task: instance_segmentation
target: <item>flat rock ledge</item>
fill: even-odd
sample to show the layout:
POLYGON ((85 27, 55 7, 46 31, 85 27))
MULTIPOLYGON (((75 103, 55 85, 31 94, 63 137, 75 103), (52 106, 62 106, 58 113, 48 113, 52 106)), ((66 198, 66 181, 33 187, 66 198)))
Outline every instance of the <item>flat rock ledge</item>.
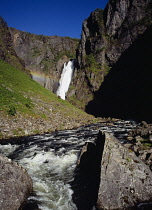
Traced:
POLYGON ((16 163, 12 161, 6 157, 0 155, 0 209, 3 210, 17 210, 25 203, 27 198, 32 191, 33 186, 32 181, 25 169, 24 169, 16 163))

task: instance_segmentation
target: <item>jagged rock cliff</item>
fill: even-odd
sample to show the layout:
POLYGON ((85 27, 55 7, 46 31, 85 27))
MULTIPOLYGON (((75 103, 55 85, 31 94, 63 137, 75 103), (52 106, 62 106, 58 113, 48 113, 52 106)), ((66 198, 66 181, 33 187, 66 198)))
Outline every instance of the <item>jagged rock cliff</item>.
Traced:
MULTIPOLYGON (((86 111, 94 115, 99 116, 126 118, 137 118, 147 120, 151 118, 148 114, 151 108, 150 89, 151 67, 150 63, 151 43, 152 4, 151 0, 110 0, 104 10, 98 9, 91 13, 90 17, 83 22, 82 35, 76 54, 77 60, 73 77, 67 96, 68 101, 82 109, 87 105, 86 111), (146 103, 148 100, 148 106, 146 103)), ((50 37, 40 35, 36 35, 10 28, 13 41, 13 45, 18 56, 24 60, 26 68, 30 69, 34 80, 38 81, 39 83, 53 92, 56 92, 63 65, 63 63, 75 57, 75 50, 78 44, 78 40, 73 39, 66 37, 60 37, 56 36, 50 37)))
POLYGON ((152 98, 151 93, 152 85, 151 81, 152 75, 152 66, 151 62, 152 46, 152 39, 151 41, 152 33, 152 27, 149 27, 144 34, 139 37, 121 56, 118 61, 113 67, 98 91, 95 94, 94 100, 89 103, 86 107, 87 111, 97 116, 115 117, 120 118, 127 119, 131 119, 146 120, 147 122, 151 122, 152 116, 151 108, 152 106, 152 98))
MULTIPOLYGON (((78 67, 77 75, 79 75, 80 81, 74 78, 73 83, 75 90, 75 94, 76 98, 85 104, 92 98, 96 95, 94 99, 99 98, 95 102, 90 105, 87 109, 90 113, 95 114, 93 110, 101 113, 97 116, 102 116, 102 111, 106 106, 107 104, 111 104, 110 100, 106 103, 104 108, 99 106, 97 111, 96 106, 97 101, 104 101, 100 96, 101 91, 96 94, 95 91, 99 89, 107 74, 108 73, 113 71, 112 69, 113 67, 121 57, 138 38, 141 35, 145 33, 150 27, 152 18, 152 7, 151 0, 140 0, 142 1, 134 0, 110 0, 106 7, 103 11, 99 9, 91 13, 90 17, 84 21, 82 31, 82 37, 77 51, 78 67), (84 93, 89 95, 87 97, 84 96, 84 93), (82 70, 83 72, 83 77, 82 74, 82 70), (82 85, 80 84, 85 83, 82 85)), ((132 81, 134 80, 135 72, 133 76, 129 71, 126 64, 126 74, 129 75, 128 79, 132 81)), ((115 92, 116 95, 120 95, 124 93, 115 92)), ((133 64, 132 66, 136 72, 136 67, 133 64)), ((136 84, 137 86, 142 84, 142 79, 140 83, 136 84)), ((111 82, 109 81, 108 88, 111 86, 111 82)), ((109 95, 112 93, 108 92, 105 94, 109 95)), ((127 83, 123 80, 124 85, 127 83)), ((147 43, 151 41, 146 40, 147 43)), ((111 77, 111 81, 114 79, 111 77)), ((121 80, 121 77, 118 78, 121 80)))
POLYGON ((7 25, 7 24, 1 16, 0 19, 0 59, 1 59, 11 64, 21 70, 24 70, 25 68, 24 61, 18 57, 13 47, 13 45, 11 35, 9 31, 9 29, 7 25))
POLYGON ((94 95, 94 99, 87 105, 86 111, 97 116, 106 116, 131 119, 129 118, 151 121, 152 118, 151 111, 152 100, 150 91, 151 89, 151 68, 152 68, 150 55, 152 47, 151 34, 152 36, 152 1, 129 1, 110 1, 105 11, 105 22, 107 33, 110 34, 113 41, 109 42, 106 54, 107 59, 112 68, 99 89, 94 95), (123 11, 127 11, 125 17, 121 16, 123 11))
POLYGON ((63 65, 66 62, 71 58, 75 58, 75 51, 77 47, 79 40, 77 39, 73 39, 68 37, 50 36, 37 35, 26 32, 20 31, 16 29, 12 28, 10 28, 10 30, 13 42, 13 45, 18 56, 24 60, 26 68, 30 70, 31 73, 34 80, 35 80, 43 86, 53 92, 55 92, 58 85, 58 82, 62 71, 63 65))
MULTIPOLYGON (((98 90, 105 76, 109 70, 109 67, 106 61, 105 56, 105 48, 107 41, 105 35, 105 29, 103 17, 103 11, 102 9, 98 9, 91 13, 90 17, 83 22, 82 33, 80 42, 77 51, 77 69, 76 73, 73 78, 72 85, 74 90, 72 96, 68 99, 68 100, 82 108, 84 109, 84 108, 88 101, 92 99, 94 91, 98 90), (77 104, 75 99, 76 99, 82 102, 77 104)), ((69 92, 70 94, 70 89, 69 92)))
POLYGON ((145 31, 151 22, 151 0, 139 0, 141 1, 135 0, 111 0, 108 4, 104 11, 104 22, 106 29, 107 36, 111 39, 108 45, 106 53, 106 57, 109 62, 111 65, 115 63, 126 49, 135 41, 137 37, 145 31))

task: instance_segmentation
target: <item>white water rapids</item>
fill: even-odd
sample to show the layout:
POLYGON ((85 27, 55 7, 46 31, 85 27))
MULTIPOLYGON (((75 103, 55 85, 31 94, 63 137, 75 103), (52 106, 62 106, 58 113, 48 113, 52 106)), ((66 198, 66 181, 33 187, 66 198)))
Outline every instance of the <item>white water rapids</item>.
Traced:
POLYGON ((62 72, 61 77, 59 81, 59 86, 57 90, 56 94, 61 97, 61 99, 65 100, 65 98, 67 91, 68 91, 72 76, 74 68, 74 60, 71 60, 73 61, 69 61, 66 65, 66 63, 64 63, 64 67, 62 72))
MULTIPOLYGON (((72 201, 72 197, 73 191, 72 191, 69 183, 73 178, 73 171, 74 171, 77 158, 77 151, 73 150, 65 151, 65 148, 60 148, 56 153, 54 149, 48 147, 52 142, 46 144, 42 146, 43 143, 38 144, 31 142, 24 145, 11 145, 11 144, 0 146, 0 150, 3 154, 8 156, 13 154, 14 151, 16 151, 15 160, 17 162, 25 168, 26 168, 29 174, 32 178, 34 191, 34 194, 29 197, 29 202, 32 201, 37 202, 39 209, 44 210, 64 210, 66 209, 71 210, 75 210, 77 209, 75 205, 72 201), (48 146, 46 150, 46 145, 48 146)), ((41 137, 36 137, 36 143, 38 139, 43 142, 43 141, 47 141, 47 137, 43 135, 43 139, 42 141, 41 137)))
POLYGON ((26 168, 32 179, 33 180, 34 194, 29 197, 29 202, 34 201, 38 205, 39 209, 44 210, 76 210, 77 208, 75 204, 73 203, 72 198, 73 191, 72 191, 70 183, 74 179, 73 174, 75 169, 77 158, 81 148, 85 143, 89 141, 94 142, 98 134, 99 130, 107 132, 112 132, 120 138, 122 142, 127 138, 127 131, 128 131, 135 126, 134 122, 127 122, 116 122, 112 125, 108 127, 106 124, 99 123, 83 126, 72 130, 56 131, 52 133, 43 135, 32 136, 21 138, 17 141, 4 142, 4 144, 0 144, 0 152, 18 163, 25 168, 26 168))

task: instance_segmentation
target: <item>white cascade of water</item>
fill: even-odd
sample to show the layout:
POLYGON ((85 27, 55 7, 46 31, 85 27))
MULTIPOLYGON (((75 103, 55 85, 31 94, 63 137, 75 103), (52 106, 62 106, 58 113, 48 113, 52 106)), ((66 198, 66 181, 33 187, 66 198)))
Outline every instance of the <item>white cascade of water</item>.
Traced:
POLYGON ((64 100, 65 100, 65 96, 69 88, 70 83, 71 81, 74 68, 74 60, 71 61, 70 60, 67 64, 65 63, 64 62, 64 67, 62 72, 61 77, 59 81, 59 86, 56 93, 58 97, 59 96, 64 100))

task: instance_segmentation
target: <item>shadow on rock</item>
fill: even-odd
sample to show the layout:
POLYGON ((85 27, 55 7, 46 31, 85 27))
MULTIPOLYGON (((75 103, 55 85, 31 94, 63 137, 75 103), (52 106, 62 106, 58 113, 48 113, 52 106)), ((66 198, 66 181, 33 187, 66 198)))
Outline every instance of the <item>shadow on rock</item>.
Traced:
POLYGON ((103 152, 105 140, 105 135, 100 132, 99 133, 99 134, 95 142, 95 143, 90 142, 86 142, 85 146, 83 147, 79 158, 77 164, 75 172, 75 176, 74 180, 71 184, 73 191, 74 191, 73 196, 73 200, 76 205, 78 210, 91 210, 96 204, 97 200, 100 181, 101 165, 102 154, 103 152))

